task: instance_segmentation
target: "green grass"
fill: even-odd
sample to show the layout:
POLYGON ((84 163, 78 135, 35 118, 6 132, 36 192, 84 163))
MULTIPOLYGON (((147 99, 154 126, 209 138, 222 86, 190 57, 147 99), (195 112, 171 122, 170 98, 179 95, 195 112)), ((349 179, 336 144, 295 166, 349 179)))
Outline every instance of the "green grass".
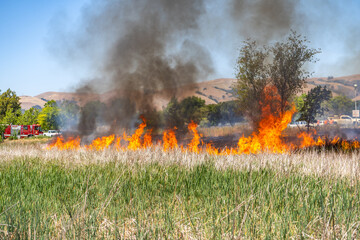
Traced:
POLYGON ((246 170, 216 169, 211 158, 206 163, 190 168, 173 164, 165 165, 155 163, 130 165, 112 161, 106 163, 68 166, 56 161, 44 163, 41 158, 31 158, 23 157, 0 163, 0 238, 110 238, 142 238, 146 239, 163 238, 176 239, 181 238, 214 239, 243 237, 247 239, 286 239, 290 237, 303 238, 310 236, 317 238, 359 238, 358 231, 360 215, 359 194, 360 186, 357 181, 351 183, 345 178, 334 179, 293 173, 289 174, 281 174, 270 169, 246 170))

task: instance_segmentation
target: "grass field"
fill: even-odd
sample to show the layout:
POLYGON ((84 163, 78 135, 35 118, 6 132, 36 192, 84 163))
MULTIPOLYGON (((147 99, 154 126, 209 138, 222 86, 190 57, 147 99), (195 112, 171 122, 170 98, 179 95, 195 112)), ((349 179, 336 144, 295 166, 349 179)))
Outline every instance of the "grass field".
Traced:
POLYGON ((0 144, 0 238, 77 238, 152 239, 157 238, 180 239, 231 239, 235 238, 254 239, 298 239, 325 238, 351 239, 359 238, 360 212, 360 187, 359 183, 360 163, 360 153, 346 154, 305 152, 293 154, 270 154, 227 156, 213 156, 176 151, 164 152, 157 148, 134 151, 121 151, 107 150, 98 152, 85 150, 73 151, 46 150, 46 140, 16 140, 0 144))

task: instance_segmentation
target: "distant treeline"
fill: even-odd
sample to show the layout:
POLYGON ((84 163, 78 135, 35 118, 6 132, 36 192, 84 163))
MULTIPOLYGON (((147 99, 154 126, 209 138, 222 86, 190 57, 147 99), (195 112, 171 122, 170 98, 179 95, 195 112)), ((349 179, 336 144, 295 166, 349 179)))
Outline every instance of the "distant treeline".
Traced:
MULTIPOLYGON (((72 130, 78 130, 79 119, 86 114, 93 114, 94 109, 107 109, 106 104, 98 101, 91 101, 81 107, 74 101, 65 100, 59 101, 49 100, 42 109, 38 107, 33 107, 25 111, 21 109, 20 99, 13 90, 8 90, 0 94, 0 133, 2 133, 8 124, 28 125, 33 124, 40 124, 43 130, 55 129, 72 130)), ((228 124, 232 125, 237 122, 245 121, 244 115, 239 111, 238 102, 236 101, 221 102, 216 104, 210 104, 206 105, 204 100, 198 97, 193 96, 179 100, 173 97, 161 111, 156 111, 145 113, 138 113, 139 116, 143 115, 146 119, 149 128, 177 128, 179 132, 186 131, 187 124, 192 121, 203 127, 215 126, 228 124)), ((345 96, 335 96, 324 103, 326 111, 325 115, 351 115, 351 112, 354 108, 354 102, 349 98, 345 96)), ((299 108, 302 104, 307 94, 304 94, 294 99, 295 105, 299 108)), ((97 121, 101 126, 101 110, 97 121)))

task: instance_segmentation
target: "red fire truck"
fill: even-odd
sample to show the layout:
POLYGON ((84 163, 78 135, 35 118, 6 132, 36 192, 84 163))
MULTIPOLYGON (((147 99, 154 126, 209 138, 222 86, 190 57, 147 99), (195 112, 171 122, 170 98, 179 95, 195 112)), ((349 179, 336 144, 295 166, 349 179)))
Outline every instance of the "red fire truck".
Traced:
POLYGON ((16 136, 19 138, 23 138, 32 136, 43 135, 43 132, 40 125, 36 124, 32 124, 34 125, 9 125, 5 130, 4 134, 4 138, 7 138, 11 136, 16 136))

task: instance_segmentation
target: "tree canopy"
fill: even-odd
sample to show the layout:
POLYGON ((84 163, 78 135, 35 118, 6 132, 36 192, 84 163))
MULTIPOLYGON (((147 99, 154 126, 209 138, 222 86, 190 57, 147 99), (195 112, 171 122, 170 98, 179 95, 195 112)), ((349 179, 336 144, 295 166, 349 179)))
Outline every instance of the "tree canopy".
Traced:
MULTIPOLYGON (((21 112, 20 113, 21 108, 20 101, 20 97, 17 96, 15 92, 8 89, 7 91, 3 92, 0 96, 0 121, 7 115, 8 115, 8 119, 11 117, 16 116, 16 117, 20 116, 21 112)), ((1 90, 0 92, 1 94, 1 90)))
POLYGON ((261 47, 257 45, 256 41, 249 40, 245 41, 240 51, 236 66, 237 74, 236 73, 237 81, 234 87, 239 103, 239 108, 247 117, 256 129, 261 117, 261 106, 270 104, 265 101, 272 101, 270 105, 278 107, 273 109, 275 114, 280 115, 291 107, 292 98, 302 89, 305 83, 305 79, 309 77, 310 73, 304 70, 304 64, 316 61, 314 56, 321 51, 307 47, 307 39, 293 32, 291 32, 286 40, 282 42, 278 42, 271 46, 265 46, 261 47), (273 89, 272 94, 278 95, 278 98, 266 99, 266 93, 269 89, 273 89), (279 103, 272 103, 276 100, 279 103))
POLYGON ((179 102, 175 98, 171 99, 171 100, 167 106, 164 111, 164 118, 166 123, 166 127, 172 128, 177 127, 181 131, 186 131, 186 125, 192 121, 199 123, 204 116, 206 112, 205 101, 198 97, 192 96, 194 97, 188 97, 179 102))
POLYGON ((326 108, 327 106, 328 110, 329 115, 351 115, 354 108, 354 102, 349 98, 345 96, 343 96, 339 95, 341 96, 336 96, 332 98, 326 103, 326 108))
POLYGON ((259 122, 261 115, 261 107, 260 102, 264 100, 264 90, 268 82, 268 77, 267 66, 265 61, 269 54, 268 50, 265 48, 260 48, 255 41, 245 41, 243 46, 240 50, 240 54, 238 58, 236 67, 237 73, 236 75, 237 81, 234 87, 238 100, 239 108, 249 119, 253 124, 256 129, 259 122))
POLYGON ((38 118, 40 111, 39 109, 33 107, 25 111, 23 115, 21 115, 20 120, 20 124, 24 125, 28 125, 37 124, 38 122, 38 118))
POLYGON ((54 100, 52 100, 45 103, 44 107, 38 117, 39 123, 42 127, 44 130, 55 129, 59 129, 59 112, 60 112, 59 108, 54 100))
POLYGON ((302 108, 298 111, 301 115, 299 119, 299 120, 308 122, 307 123, 307 127, 309 131, 310 125, 310 124, 315 122, 316 116, 317 115, 323 115, 327 108, 323 106, 323 103, 331 98, 331 91, 329 90, 325 87, 317 86, 309 91, 305 98, 304 97, 304 102, 302 108))
POLYGON ((292 31, 285 42, 278 42, 270 48, 270 52, 273 58, 272 62, 269 66, 269 75, 271 79, 271 83, 277 88, 278 93, 280 96, 280 112, 282 113, 290 108, 291 103, 290 99, 303 88, 306 80, 311 74, 305 70, 304 65, 307 63, 316 62, 315 55, 321 52, 319 51, 321 50, 309 48, 307 45, 308 42, 306 38, 299 35, 292 31))

